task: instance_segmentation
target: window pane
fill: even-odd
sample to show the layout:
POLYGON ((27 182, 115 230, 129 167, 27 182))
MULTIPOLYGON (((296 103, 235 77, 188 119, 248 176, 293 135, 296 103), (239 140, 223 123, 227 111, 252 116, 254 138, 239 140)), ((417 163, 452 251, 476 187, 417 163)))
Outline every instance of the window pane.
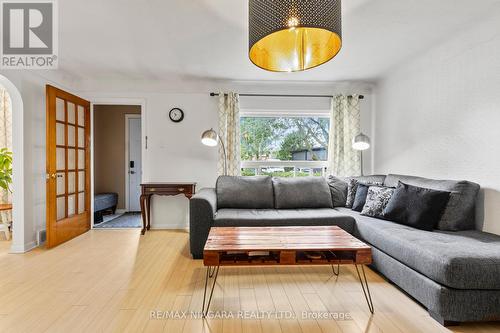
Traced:
POLYGON ((68 129, 68 146, 75 146, 75 126, 68 125, 67 127, 68 129))
MULTIPOLYGON (((240 122, 241 144, 241 159, 244 161, 326 161, 328 158, 328 152, 329 130, 330 122, 328 117, 241 117, 240 122)), ((281 172, 274 169, 271 173, 281 172)))
POLYGON ((78 214, 79 214, 83 213, 86 209, 85 204, 85 193, 83 192, 78 194, 78 214))
POLYGON ((64 100, 60 99, 61 98, 56 98, 56 120, 62 121, 66 121, 64 105, 64 100))
POLYGON ((67 113, 68 119, 68 123, 75 124, 75 104, 68 102, 67 103, 67 107, 68 115, 67 113))

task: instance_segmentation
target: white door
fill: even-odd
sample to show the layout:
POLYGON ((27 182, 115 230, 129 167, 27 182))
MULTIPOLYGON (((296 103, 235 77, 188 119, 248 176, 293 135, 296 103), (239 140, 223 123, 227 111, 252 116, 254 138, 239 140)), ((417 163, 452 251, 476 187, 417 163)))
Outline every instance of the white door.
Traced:
POLYGON ((129 192, 128 196, 129 200, 128 206, 130 211, 140 211, 140 202, 141 188, 140 188, 142 172, 141 153, 141 119, 139 115, 138 117, 131 118, 133 117, 128 118, 128 149, 129 153, 128 155, 129 159, 128 164, 129 182, 128 186, 129 192))

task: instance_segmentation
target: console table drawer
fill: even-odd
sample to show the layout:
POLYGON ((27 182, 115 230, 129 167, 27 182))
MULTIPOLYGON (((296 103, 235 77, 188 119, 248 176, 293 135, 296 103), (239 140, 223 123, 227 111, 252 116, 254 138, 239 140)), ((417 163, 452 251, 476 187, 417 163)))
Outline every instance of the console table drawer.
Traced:
POLYGON ((184 194, 188 193, 189 194, 193 194, 193 186, 179 185, 178 186, 160 187, 150 187, 144 188, 144 192, 148 194, 165 194, 169 195, 184 194))

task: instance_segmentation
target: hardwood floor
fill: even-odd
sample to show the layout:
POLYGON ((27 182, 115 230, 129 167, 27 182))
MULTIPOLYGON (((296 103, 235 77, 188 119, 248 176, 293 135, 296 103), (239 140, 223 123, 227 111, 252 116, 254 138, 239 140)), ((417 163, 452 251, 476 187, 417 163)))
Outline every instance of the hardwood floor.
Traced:
MULTIPOLYGON (((291 332, 451 332, 430 318, 427 312, 397 289, 370 270, 367 271, 375 307, 375 315, 370 316, 359 284, 351 267, 342 267, 339 278, 331 277, 330 267, 283 267, 221 268, 212 303, 211 310, 221 314, 205 320, 183 316, 181 312, 173 319, 151 318, 152 310, 157 318, 167 311, 200 311, 203 295, 205 271, 200 260, 191 260, 188 251, 188 234, 184 231, 152 231, 141 237, 139 230, 94 230, 51 250, 38 249, 23 255, 8 254, 8 242, 0 242, 0 331, 5 332, 249 332, 291 332), (330 312, 334 316, 348 315, 347 320, 321 319, 313 317, 330 312), (283 314, 280 318, 256 318, 257 313, 276 315, 283 314), (248 315, 246 319, 239 318, 237 314, 248 315)), ((451 327, 452 332, 500 332, 500 323, 481 323, 451 327)))

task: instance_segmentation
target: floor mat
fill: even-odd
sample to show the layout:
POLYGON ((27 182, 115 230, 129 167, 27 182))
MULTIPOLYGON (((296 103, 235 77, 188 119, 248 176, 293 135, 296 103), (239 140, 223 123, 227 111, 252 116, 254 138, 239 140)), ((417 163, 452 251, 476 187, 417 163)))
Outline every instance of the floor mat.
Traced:
POLYGON ((141 213, 137 212, 129 212, 109 221, 94 225, 94 228, 98 229, 101 228, 141 228, 142 224, 141 213))

